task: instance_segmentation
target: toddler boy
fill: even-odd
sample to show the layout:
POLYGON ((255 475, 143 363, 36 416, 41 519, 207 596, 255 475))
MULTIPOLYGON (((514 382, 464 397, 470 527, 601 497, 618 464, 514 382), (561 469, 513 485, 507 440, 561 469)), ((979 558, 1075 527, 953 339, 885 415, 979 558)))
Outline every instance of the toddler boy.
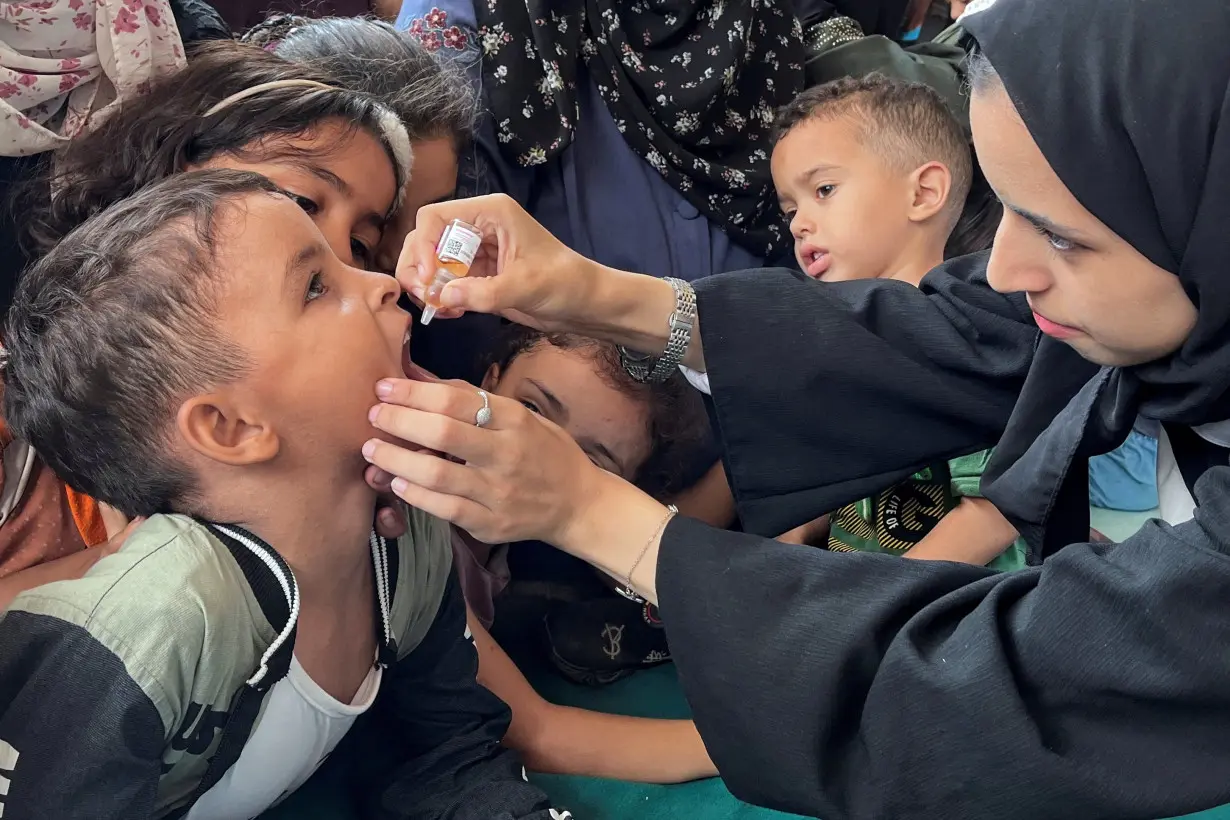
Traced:
MULTIPOLYGON (((944 260, 944 247, 960 217, 973 173, 971 149, 959 125, 938 94, 927 87, 875 75, 835 81, 806 90, 780 111, 771 168, 782 210, 790 220, 798 265, 809 276, 825 283, 885 277, 917 287, 927 272, 944 260)), ((914 558, 953 560, 1008 569, 1024 565, 1024 550, 1015 530, 979 492, 978 485, 990 451, 932 466, 878 495, 843 508, 782 536, 789 541, 826 544, 831 550, 895 552, 914 558)))

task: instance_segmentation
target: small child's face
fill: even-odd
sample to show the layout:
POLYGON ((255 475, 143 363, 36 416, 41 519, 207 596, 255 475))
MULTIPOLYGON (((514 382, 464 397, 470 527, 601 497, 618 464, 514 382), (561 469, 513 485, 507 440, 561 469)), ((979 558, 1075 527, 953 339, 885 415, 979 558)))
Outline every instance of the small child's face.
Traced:
POLYGON ((347 264, 369 270, 377 268, 377 250, 382 241, 386 217, 395 200, 395 171, 387 153, 376 138, 363 129, 350 129, 338 122, 327 122, 308 133, 271 141, 264 147, 269 156, 258 161, 231 154, 219 155, 200 165, 200 169, 231 169, 259 173, 296 197, 300 206, 308 213, 339 258, 347 264))
POLYGON ((910 224, 908 213, 914 197, 910 174, 899 172, 861 143, 859 125, 846 116, 825 119, 811 118, 792 128, 775 146, 771 161, 772 174, 782 210, 789 217, 797 263, 808 276, 828 282, 883 277, 906 243, 910 224))
POLYGON ((572 436, 595 465, 631 481, 651 452, 647 406, 609 386, 597 372, 591 356, 584 350, 565 350, 543 342, 515 358, 503 374, 494 365, 485 378, 485 387, 495 394, 519 401, 531 410, 556 423, 572 436))
POLYGON ((274 195, 253 195, 228 207, 219 217, 216 262, 226 277, 217 309, 224 334, 250 359, 250 371, 238 382, 220 389, 218 404, 228 409, 228 423, 237 425, 234 437, 273 435, 279 462, 294 469, 351 470, 361 480, 363 465, 361 447, 374 434, 367 415, 375 400, 375 384, 383 378, 403 376, 408 359, 410 316, 396 305, 401 291, 392 277, 343 265, 306 213, 290 198, 274 195))
POLYGON ((414 161, 414 173, 405 186, 403 201, 397 213, 386 226, 376 257, 378 270, 394 271, 407 235, 415 228, 417 212, 423 206, 452 199, 456 197, 459 158, 454 140, 449 136, 413 142, 412 146, 414 161))

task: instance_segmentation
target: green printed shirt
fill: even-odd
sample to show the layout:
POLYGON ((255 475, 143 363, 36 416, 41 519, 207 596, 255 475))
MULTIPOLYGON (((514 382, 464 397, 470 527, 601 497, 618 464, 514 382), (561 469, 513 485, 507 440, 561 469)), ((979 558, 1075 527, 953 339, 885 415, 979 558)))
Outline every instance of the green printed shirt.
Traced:
MULTIPOLYGON (((961 497, 980 498, 980 480, 993 451, 988 450, 951 460, 944 464, 921 470, 906 480, 876 495, 843 507, 830 515, 831 526, 828 549, 835 551, 861 551, 903 554, 922 540, 944 516, 958 505, 961 497)), ((1025 544, 1019 538, 987 566, 995 569, 1010 570, 1025 566, 1025 544)))

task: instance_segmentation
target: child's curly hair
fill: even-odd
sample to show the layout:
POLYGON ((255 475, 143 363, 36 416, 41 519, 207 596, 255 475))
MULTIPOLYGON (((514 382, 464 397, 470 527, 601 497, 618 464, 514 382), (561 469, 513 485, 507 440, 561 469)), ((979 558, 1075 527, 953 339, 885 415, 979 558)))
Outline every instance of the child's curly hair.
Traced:
POLYGON ((613 344, 570 333, 549 333, 514 324, 508 327, 490 362, 502 373, 520 356, 544 344, 564 350, 582 352, 594 363, 597 374, 610 386, 622 394, 646 405, 651 445, 650 453, 633 478, 633 483, 648 494, 660 500, 668 500, 694 484, 715 463, 708 417, 701 395, 677 372, 659 386, 635 382, 623 368, 617 347, 613 344))

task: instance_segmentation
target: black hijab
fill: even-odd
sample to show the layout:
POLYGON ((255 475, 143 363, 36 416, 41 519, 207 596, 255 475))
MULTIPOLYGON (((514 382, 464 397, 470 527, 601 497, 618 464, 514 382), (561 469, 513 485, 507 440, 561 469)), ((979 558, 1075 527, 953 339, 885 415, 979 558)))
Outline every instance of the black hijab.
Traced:
POLYGON ((1086 208, 1153 263, 1177 275, 1200 312, 1195 329, 1178 352, 1159 360, 1132 368, 1103 368, 1077 389, 1069 383, 1085 373, 1066 346, 1047 337, 1041 343, 1020 402, 983 480, 986 493, 1039 549, 1043 529, 1058 496, 1056 481, 1085 472, 1068 470, 1076 459, 1111 450, 1125 439, 1137 414, 1169 424, 1191 426, 1230 418, 1230 212, 1230 3, 1216 0, 974 0, 962 22, 996 70, 1029 131, 1058 176, 1086 208))

